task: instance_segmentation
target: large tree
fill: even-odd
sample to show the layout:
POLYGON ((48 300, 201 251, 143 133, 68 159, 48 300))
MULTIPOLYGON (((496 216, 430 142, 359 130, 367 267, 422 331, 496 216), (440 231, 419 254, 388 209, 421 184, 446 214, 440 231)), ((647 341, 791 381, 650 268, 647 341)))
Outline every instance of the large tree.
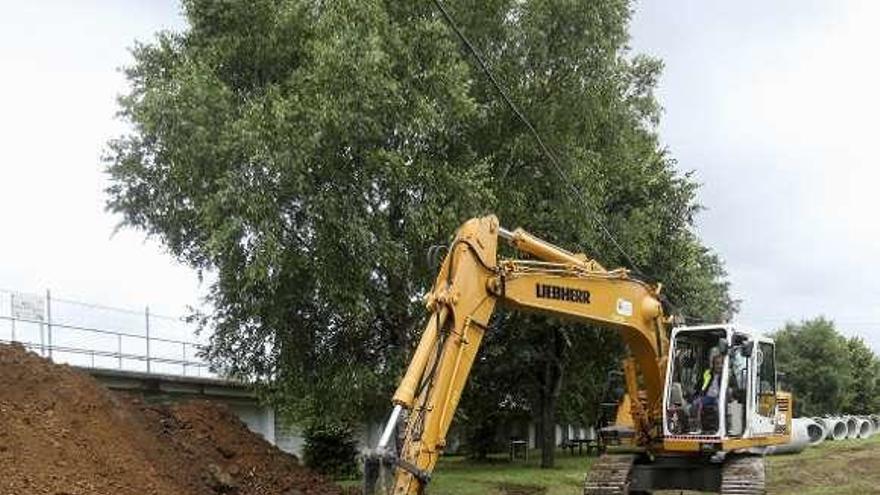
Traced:
POLYGON ((791 388, 794 395, 795 410, 798 415, 813 416, 828 414, 872 414, 880 408, 880 359, 865 343, 862 338, 855 336, 847 338, 836 327, 834 322, 823 317, 805 320, 798 324, 790 323, 774 334, 779 369, 784 375, 784 383, 791 388))
POLYGON ((796 324, 791 322, 773 335, 776 343, 776 354, 779 371, 784 374, 784 380, 794 394, 795 413, 799 416, 810 416, 845 412, 849 399, 852 382, 852 366, 850 348, 847 341, 836 329, 832 321, 819 317, 796 324))
POLYGON ((421 313, 417 301, 428 279, 423 254, 430 245, 444 239, 464 217, 492 208, 491 173, 488 160, 475 152, 467 136, 481 109, 470 93, 471 70, 429 6, 394 2, 226 1, 184 1, 189 30, 179 33, 161 33, 153 42, 134 47, 135 63, 125 71, 132 90, 120 100, 123 116, 134 125, 132 133, 110 143, 110 209, 123 215, 124 222, 161 239, 175 256, 196 268, 217 274, 208 296, 212 307, 210 359, 226 373, 270 383, 272 395, 304 417, 319 412, 351 420, 376 398, 385 396, 404 356, 421 313))
POLYGON ((850 386, 844 411, 851 414, 875 414, 880 408, 880 361, 874 352, 867 346, 861 337, 850 337, 847 341, 847 349, 849 354, 850 370, 850 386))
MULTIPOLYGON (((507 226, 522 225, 566 247, 581 247, 610 266, 638 264, 646 276, 665 281, 680 308, 707 319, 724 318, 732 309, 721 264, 693 232, 696 186, 691 176, 681 174, 656 137, 660 109, 652 94, 662 64, 627 51, 630 1, 504 0, 477 2, 448 1, 448 8, 559 158, 552 163, 473 63, 431 2, 376 0, 261 0, 249 1, 184 0, 187 30, 163 33, 133 49, 134 63, 125 70, 132 89, 120 99, 121 113, 133 130, 110 143, 107 160, 111 181, 108 206, 128 224, 160 239, 179 260, 213 274, 205 323, 212 330, 209 357, 226 374, 257 380, 290 417, 307 418, 322 415, 348 422, 383 409, 425 314, 419 299, 433 278, 423 254, 431 245, 444 242, 463 219, 494 210, 507 226), (603 226, 613 233, 628 255, 618 250, 603 226)), ((541 410, 544 423, 552 426, 559 399, 576 404, 589 387, 563 387, 566 366, 587 371, 591 358, 571 351, 596 335, 545 318, 510 315, 506 324, 535 350, 519 363, 531 378, 508 384, 508 392, 541 410)), ((501 337, 487 341, 487 350, 514 363, 521 353, 501 337)), ((544 463, 552 465, 552 447, 544 463)))

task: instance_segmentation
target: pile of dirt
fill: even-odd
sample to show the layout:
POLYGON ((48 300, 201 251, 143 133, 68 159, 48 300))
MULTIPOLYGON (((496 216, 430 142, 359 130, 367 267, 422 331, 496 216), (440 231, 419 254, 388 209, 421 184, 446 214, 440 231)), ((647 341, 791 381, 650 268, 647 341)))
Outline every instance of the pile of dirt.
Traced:
POLYGON ((68 366, 54 364, 18 346, 0 345, 0 495, 26 494, 75 495, 337 495, 342 492, 338 487, 300 466, 296 458, 281 451, 250 431, 238 418, 222 405, 203 401, 167 406, 145 404, 137 397, 114 394, 86 375, 68 366))

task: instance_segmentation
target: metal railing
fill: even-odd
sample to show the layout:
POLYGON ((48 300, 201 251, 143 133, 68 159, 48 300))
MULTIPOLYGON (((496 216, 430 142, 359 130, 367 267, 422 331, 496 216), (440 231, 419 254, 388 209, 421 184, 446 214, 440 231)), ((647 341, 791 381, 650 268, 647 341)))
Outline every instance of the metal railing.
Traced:
POLYGON ((179 336, 195 336, 195 326, 183 319, 151 313, 148 306, 142 312, 54 297, 48 289, 44 295, 18 292, 0 289, 0 343, 18 342, 31 350, 56 361, 81 366, 188 376, 213 376, 207 363, 200 355, 206 343, 180 339, 179 336))

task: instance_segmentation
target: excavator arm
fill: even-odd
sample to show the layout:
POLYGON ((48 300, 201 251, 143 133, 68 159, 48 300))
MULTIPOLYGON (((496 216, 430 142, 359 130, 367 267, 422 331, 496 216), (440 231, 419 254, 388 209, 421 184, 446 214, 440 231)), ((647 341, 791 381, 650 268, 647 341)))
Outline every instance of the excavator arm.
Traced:
POLYGON ((407 370, 393 398, 394 409, 380 440, 379 451, 385 451, 402 411, 408 412, 402 448, 397 458, 393 494, 398 495, 420 494, 429 481, 435 465, 444 448, 450 425, 481 342, 497 304, 520 310, 539 312, 581 321, 618 331, 630 351, 624 365, 632 421, 640 442, 647 443, 654 437, 661 407, 667 348, 666 320, 658 297, 660 289, 629 277, 626 269, 608 270, 581 254, 574 254, 537 238, 520 229, 512 232, 501 228, 495 215, 470 220, 460 227, 442 265, 433 287, 426 299, 430 316, 407 370), (534 258, 529 260, 499 260, 497 254, 499 238, 534 258), (645 404, 639 399, 641 391, 646 398, 645 404))

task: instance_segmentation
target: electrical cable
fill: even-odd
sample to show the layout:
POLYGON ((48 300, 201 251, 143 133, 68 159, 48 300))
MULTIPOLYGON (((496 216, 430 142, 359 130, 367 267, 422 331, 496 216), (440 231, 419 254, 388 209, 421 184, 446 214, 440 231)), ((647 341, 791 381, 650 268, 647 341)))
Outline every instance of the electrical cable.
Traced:
MULTIPOLYGON (((569 192, 578 200, 586 206, 586 210, 592 221, 628 264, 633 272, 641 279, 652 282, 656 279, 647 275, 618 241, 601 220, 598 215, 589 205, 581 190, 571 181, 561 166, 557 157, 546 144, 538 131, 530 121, 513 101, 507 92, 499 82, 490 68, 476 48, 460 28, 453 17, 440 0, 432 0, 434 4, 442 14, 446 22, 477 62, 483 72, 500 95, 508 107, 528 130, 542 152, 554 168, 569 192)), ((665 302, 678 312, 687 320, 697 320, 686 315, 681 307, 673 301, 674 297, 672 291, 668 291, 665 302)))

